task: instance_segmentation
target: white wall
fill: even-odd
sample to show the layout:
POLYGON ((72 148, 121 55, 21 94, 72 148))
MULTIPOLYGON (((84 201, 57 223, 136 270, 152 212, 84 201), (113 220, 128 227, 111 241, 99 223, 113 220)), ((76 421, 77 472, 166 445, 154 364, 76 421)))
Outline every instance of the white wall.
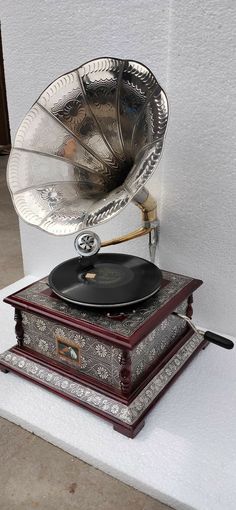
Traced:
MULTIPOLYGON (((12 0, 3 6, 2 26, 10 122, 13 137, 26 112, 44 88, 59 75, 72 69, 91 59, 101 56, 115 56, 140 60, 150 67, 162 85, 166 86, 168 39, 168 19, 169 15, 168 2, 163 1, 154 5, 152 0, 145 1, 145 5, 139 0, 108 0, 98 1, 94 0, 44 1, 30 0, 18 3, 12 0)), ((25 272, 37 274, 47 273, 56 263, 75 255, 73 244, 73 237, 55 238, 32 227, 21 224, 21 233, 25 272)), ((139 217, 136 207, 132 206, 117 218, 97 230, 104 238, 108 238, 123 231, 130 222, 128 229, 138 225, 139 217)), ((129 244, 117 247, 117 251, 139 252, 141 256, 149 256, 145 241, 140 240, 129 244)))
MULTIPOLYGON (((234 97, 233 34, 235 23, 234 0, 187 0, 160 1, 146 0, 91 0, 45 1, 27 0, 18 3, 11 0, 2 6, 2 30, 10 121, 13 135, 26 112, 43 89, 57 76, 92 58, 106 55, 141 60, 150 67, 166 91, 169 99, 171 111, 164 156, 159 168, 159 177, 151 181, 155 192, 161 199, 161 212, 162 229, 160 245, 160 263, 161 267, 202 278, 206 284, 196 295, 195 312, 196 320, 204 326, 233 335, 236 328, 236 275, 234 262, 236 254, 235 216, 236 210, 236 185, 233 138, 235 130, 234 97)), ((73 238, 54 238, 25 225, 21 225, 22 242, 25 270, 37 274, 46 273, 58 262, 73 255, 73 238)), ((131 228, 138 223, 138 215, 131 205, 125 212, 97 231, 105 238, 125 229, 128 221, 131 228)), ((117 248, 117 249, 148 256, 144 239, 117 248)))
POLYGON ((165 163, 162 186, 162 233, 160 245, 162 266, 203 279, 205 284, 196 295, 195 309, 197 319, 203 326, 236 336, 236 160, 236 113, 235 84, 236 80, 235 49, 236 4, 234 0, 180 1, 174 0, 171 7, 169 49, 168 79, 167 92, 171 107, 171 113, 165 149, 165 163))

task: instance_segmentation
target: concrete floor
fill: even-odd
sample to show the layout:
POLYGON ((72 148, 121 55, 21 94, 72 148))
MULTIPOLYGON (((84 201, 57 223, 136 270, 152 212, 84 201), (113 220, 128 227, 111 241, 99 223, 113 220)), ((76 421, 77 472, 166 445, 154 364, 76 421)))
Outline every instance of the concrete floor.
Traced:
POLYGON ((11 202, 10 195, 6 184, 5 173, 8 156, 0 156, 0 289, 19 279, 23 276, 23 271, 20 241, 18 219, 11 202))
MULTIPOLYGON (((94 468, 54 446, 0 417, 0 510, 31 510, 35 509, 54 510, 68 510, 78 508, 82 510, 169 510, 166 506, 94 468)), ((5 180, 5 169, 8 157, 0 156, 0 289, 22 277, 23 272, 18 223, 17 217, 11 203, 5 180)))

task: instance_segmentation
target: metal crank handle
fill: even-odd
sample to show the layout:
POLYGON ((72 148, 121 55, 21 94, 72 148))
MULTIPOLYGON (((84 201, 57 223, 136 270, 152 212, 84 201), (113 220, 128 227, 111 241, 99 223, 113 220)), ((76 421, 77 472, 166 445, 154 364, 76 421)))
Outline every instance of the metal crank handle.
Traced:
POLYGON ((204 334, 204 339, 208 341, 226 349, 231 349, 234 347, 234 343, 230 340, 213 332, 209 331, 205 331, 204 334))
POLYGON ((195 333, 199 334, 207 341, 224 348, 227 349, 231 349, 234 347, 234 343, 230 340, 213 332, 209 331, 203 331, 197 328, 190 318, 189 317, 184 315, 177 312, 172 312, 172 314, 186 321, 191 327, 194 331, 195 333))

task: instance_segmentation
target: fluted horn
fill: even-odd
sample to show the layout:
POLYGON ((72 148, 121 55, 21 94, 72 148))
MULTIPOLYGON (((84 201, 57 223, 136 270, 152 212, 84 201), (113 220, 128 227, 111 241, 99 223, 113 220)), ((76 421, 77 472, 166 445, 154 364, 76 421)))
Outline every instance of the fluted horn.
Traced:
POLYGON ((119 242, 148 233, 150 237, 150 250, 154 247, 157 231, 156 202, 145 189, 145 184, 155 170, 161 154, 168 116, 168 108, 166 96, 151 71, 141 63, 113 58, 101 58, 89 62, 55 80, 40 96, 28 113, 19 128, 10 156, 8 166, 8 183, 16 211, 23 220, 45 231, 55 235, 63 235, 72 234, 86 228, 90 229, 110 219, 117 214, 132 200, 142 209, 143 223, 140 229, 110 241, 102 242, 103 246, 119 242))

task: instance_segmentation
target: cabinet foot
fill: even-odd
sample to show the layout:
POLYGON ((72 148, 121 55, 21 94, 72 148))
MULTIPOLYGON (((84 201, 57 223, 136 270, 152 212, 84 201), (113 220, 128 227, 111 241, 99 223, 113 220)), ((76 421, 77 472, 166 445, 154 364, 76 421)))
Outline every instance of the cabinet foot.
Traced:
POLYGON ((0 371, 6 374, 7 373, 9 373, 9 371, 6 367, 2 366, 0 366, 0 371))
POLYGON ((144 426, 145 422, 144 418, 143 420, 136 425, 132 426, 127 426, 119 424, 114 424, 113 427, 114 430, 129 438, 131 438, 133 439, 140 431, 144 426))

